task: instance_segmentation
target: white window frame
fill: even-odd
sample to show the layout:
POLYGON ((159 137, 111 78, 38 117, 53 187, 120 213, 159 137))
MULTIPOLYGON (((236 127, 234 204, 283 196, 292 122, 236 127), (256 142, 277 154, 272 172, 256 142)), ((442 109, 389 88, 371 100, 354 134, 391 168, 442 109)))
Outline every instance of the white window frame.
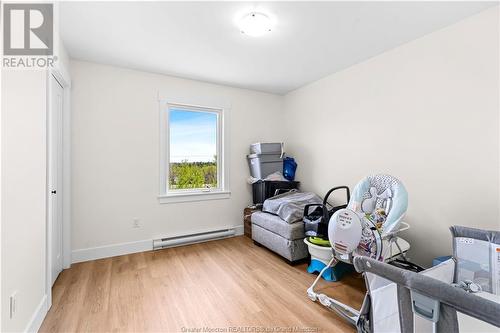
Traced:
POLYGON ((160 186, 158 199, 160 203, 171 203, 222 199, 226 199, 230 197, 229 182, 229 172, 228 163, 229 159, 228 152, 227 135, 228 131, 227 124, 227 119, 228 109, 223 107, 205 106, 186 103, 167 101, 160 101, 160 174, 159 178, 160 186), (169 190, 168 179, 170 162, 169 141, 170 137, 169 114, 171 109, 184 109, 188 111, 216 113, 218 118, 217 123, 217 172, 218 188, 189 189, 169 190))

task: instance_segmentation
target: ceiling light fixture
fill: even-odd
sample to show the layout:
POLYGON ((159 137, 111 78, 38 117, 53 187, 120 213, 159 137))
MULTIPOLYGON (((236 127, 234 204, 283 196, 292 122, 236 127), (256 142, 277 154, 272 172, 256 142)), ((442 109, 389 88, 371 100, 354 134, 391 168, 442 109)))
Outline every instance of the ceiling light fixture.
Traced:
POLYGON ((239 26, 241 33, 254 37, 261 36, 271 31, 273 25, 271 19, 266 15, 262 13, 258 12, 252 12, 242 17, 239 23, 239 26))

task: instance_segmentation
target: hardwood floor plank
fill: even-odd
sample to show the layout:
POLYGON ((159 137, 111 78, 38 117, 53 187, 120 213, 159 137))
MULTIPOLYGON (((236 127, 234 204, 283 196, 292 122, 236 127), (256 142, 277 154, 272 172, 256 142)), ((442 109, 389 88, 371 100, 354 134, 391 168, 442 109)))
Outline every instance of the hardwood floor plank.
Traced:
MULTIPOLYGON (((335 314, 308 299, 306 291, 316 277, 306 272, 306 263, 293 267, 265 248, 257 247, 247 237, 236 237, 227 239, 162 250, 134 254, 76 264, 61 273, 53 288, 53 304, 39 332, 180 332, 184 328, 201 328, 205 327, 226 329, 233 326, 250 327, 286 327, 313 328, 325 332, 355 332, 353 328, 335 314)), ((356 274, 350 274, 339 282, 319 281, 318 290, 335 297, 354 307, 360 307, 364 294, 364 280, 356 274)))

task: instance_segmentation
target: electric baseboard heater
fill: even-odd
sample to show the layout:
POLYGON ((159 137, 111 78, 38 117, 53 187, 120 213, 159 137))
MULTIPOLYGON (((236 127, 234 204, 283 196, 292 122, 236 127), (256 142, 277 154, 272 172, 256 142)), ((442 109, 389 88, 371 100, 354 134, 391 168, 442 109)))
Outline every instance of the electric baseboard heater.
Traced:
POLYGON ((156 250, 171 247, 196 243, 201 242, 229 237, 235 235, 235 229, 223 229, 209 232, 199 233, 187 235, 165 238, 157 239, 153 240, 153 250, 156 250))

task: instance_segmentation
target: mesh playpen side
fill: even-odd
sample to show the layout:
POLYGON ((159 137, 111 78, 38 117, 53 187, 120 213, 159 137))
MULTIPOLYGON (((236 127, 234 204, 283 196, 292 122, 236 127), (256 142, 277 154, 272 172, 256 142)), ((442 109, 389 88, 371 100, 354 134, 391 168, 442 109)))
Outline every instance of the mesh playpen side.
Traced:
POLYGON ((452 227, 454 250, 454 258, 420 273, 416 273, 398 268, 366 257, 355 257, 354 264, 357 270, 364 273, 368 288, 368 292, 362 307, 358 324, 358 332, 424 332, 428 331, 447 332, 460 332, 458 313, 481 320, 475 324, 490 324, 500 328, 500 312, 498 278, 498 267, 500 256, 500 232, 462 227, 452 227), (468 280, 480 285, 485 295, 492 296, 485 298, 453 286, 453 282, 468 280))

